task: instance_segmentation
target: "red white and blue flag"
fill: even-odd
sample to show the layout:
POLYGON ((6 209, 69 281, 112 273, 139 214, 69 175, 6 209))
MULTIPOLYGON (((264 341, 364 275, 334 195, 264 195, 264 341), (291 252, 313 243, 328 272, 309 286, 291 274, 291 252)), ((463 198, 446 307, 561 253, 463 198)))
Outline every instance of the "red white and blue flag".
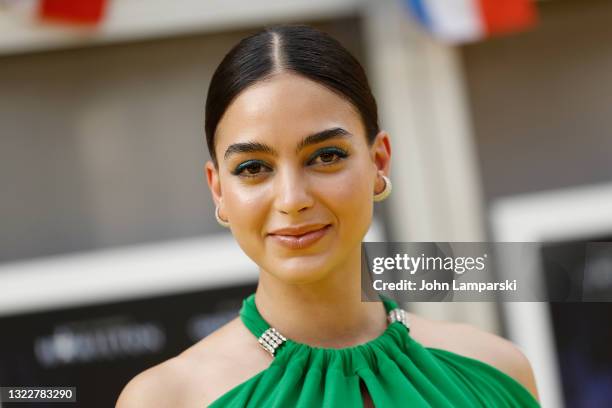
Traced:
POLYGON ((536 22, 537 12, 533 0, 405 0, 411 12, 421 24, 436 37, 446 42, 453 43, 476 41, 492 35, 508 33, 528 28, 536 22))

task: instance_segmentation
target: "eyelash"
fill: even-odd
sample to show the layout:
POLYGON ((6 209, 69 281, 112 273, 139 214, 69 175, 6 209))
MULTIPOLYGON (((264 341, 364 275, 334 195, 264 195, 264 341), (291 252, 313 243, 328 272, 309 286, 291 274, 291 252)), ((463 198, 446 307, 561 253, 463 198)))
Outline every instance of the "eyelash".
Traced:
MULTIPOLYGON (((311 163, 317 158, 324 154, 330 154, 338 156, 338 159, 334 160, 330 162, 322 162, 321 165, 326 166, 335 164, 349 156, 347 152, 342 149, 333 147, 335 148, 325 148, 317 150, 306 163, 311 163)), ((251 166, 255 165, 259 167, 266 167, 269 169, 270 167, 265 164, 261 161, 257 160, 249 160, 238 165, 232 172, 232 174, 237 176, 249 178, 256 177, 260 176, 262 173, 260 172, 248 174, 243 171, 251 166)))

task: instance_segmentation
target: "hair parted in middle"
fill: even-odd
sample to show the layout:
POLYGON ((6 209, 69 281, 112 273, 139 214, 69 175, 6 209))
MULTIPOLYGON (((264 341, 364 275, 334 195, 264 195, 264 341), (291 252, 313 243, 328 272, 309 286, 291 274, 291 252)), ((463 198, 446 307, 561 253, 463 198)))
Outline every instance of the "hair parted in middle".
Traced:
POLYGON ((285 24, 266 28, 242 40, 227 53, 214 73, 208 89, 205 111, 205 131, 209 153, 216 168, 218 164, 215 152, 215 134, 218 124, 228 107, 238 94, 250 86, 280 73, 287 72, 298 74, 325 86, 350 102, 358 111, 364 124, 368 144, 371 145, 379 131, 377 106, 369 85, 364 69, 355 57, 335 39, 329 35, 308 25, 285 24))

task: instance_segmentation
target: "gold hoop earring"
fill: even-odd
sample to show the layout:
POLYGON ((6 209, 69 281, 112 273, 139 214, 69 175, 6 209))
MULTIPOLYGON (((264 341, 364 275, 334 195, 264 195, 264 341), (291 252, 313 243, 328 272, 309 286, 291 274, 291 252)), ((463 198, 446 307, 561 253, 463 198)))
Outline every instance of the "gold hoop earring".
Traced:
POLYGON ((229 228, 229 222, 222 219, 221 218, 219 214, 219 206, 217 205, 215 209, 215 216, 217 221, 220 225, 224 227, 229 228))
POLYGON ((381 175, 385 183, 385 186, 383 190, 379 193, 374 195, 373 200, 377 202, 385 200, 390 194, 392 190, 392 184, 389 178, 384 175, 381 175))

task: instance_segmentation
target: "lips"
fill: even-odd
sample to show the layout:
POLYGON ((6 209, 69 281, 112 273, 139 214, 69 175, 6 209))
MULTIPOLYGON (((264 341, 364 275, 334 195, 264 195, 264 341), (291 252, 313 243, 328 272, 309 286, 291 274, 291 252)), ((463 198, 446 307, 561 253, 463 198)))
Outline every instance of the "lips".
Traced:
POLYGON ((303 249, 312 245, 326 235, 331 228, 331 224, 312 224, 303 226, 283 228, 276 230, 268 235, 268 237, 278 244, 291 249, 303 249))
POLYGON ((278 229, 269 233, 275 235, 292 236, 296 236, 303 235, 310 232, 318 230, 328 225, 329 224, 316 223, 318 224, 307 224, 298 226, 294 226, 278 229))

